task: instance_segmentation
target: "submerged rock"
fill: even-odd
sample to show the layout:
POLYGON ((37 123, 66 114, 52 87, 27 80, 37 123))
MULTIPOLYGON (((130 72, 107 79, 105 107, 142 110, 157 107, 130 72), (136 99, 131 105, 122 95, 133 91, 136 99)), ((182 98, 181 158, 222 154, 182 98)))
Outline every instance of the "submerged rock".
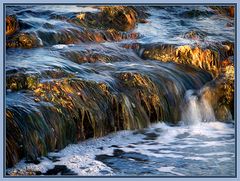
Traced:
POLYGON ((112 43, 108 45, 100 44, 95 44, 90 46, 86 46, 82 45, 78 47, 76 45, 75 47, 61 50, 59 53, 62 57, 66 59, 74 62, 79 64, 86 63, 104 62, 108 63, 109 62, 114 63, 112 62, 126 61, 126 60, 130 62, 137 61, 141 61, 141 60, 135 53, 125 49, 112 43))
POLYGON ((204 40, 204 38, 208 35, 204 32, 199 30, 194 30, 190 31, 186 33, 185 33, 183 37, 188 39, 197 40, 202 40, 200 41, 204 40))
POLYGON ((108 42, 117 41, 121 41, 127 39, 137 39, 139 36, 139 34, 135 32, 120 32, 114 29, 100 30, 81 30, 73 28, 66 28, 68 29, 64 29, 57 32, 49 31, 40 31, 29 33, 21 33, 14 35, 14 36, 7 39, 6 46, 8 48, 34 48, 38 47, 45 46, 60 44, 78 44, 82 43, 93 42, 100 43, 110 41, 108 42))

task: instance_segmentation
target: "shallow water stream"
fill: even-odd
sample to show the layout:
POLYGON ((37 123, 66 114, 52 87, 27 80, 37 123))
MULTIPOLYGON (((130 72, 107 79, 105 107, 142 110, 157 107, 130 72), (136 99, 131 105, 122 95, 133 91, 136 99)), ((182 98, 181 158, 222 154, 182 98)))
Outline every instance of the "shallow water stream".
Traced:
POLYGON ((73 6, 58 6, 9 6, 6 10, 7 15, 15 15, 19 22, 20 30, 13 35, 7 37, 6 67, 7 157, 8 165, 7 174, 16 175, 34 174, 39 175, 124 176, 233 176, 235 172, 235 130, 231 112, 227 109, 228 117, 227 122, 219 122, 215 116, 213 107, 203 98, 200 103, 194 93, 215 78, 215 71, 220 65, 222 60, 229 58, 233 61, 233 56, 230 52, 231 48, 228 42, 234 42, 234 18, 227 16, 224 8, 216 8, 204 6, 192 6, 146 7, 134 13, 141 17, 133 28, 127 26, 124 30, 104 24, 96 26, 91 18, 102 10, 94 6, 90 7, 73 6), (200 65, 189 62, 188 52, 197 52, 199 50, 199 55, 191 54, 192 58, 197 57, 206 62, 200 65), (89 22, 80 22, 89 16, 89 22), (190 46, 198 48, 190 50, 190 46), (200 49, 210 48, 205 51, 200 49), (212 62, 208 63, 209 58, 212 62))

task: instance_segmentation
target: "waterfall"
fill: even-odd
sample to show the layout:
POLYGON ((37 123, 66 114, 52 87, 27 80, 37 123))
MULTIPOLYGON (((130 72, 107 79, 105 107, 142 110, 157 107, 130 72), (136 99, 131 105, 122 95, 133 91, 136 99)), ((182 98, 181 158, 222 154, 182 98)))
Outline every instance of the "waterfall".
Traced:
POLYGON ((214 112, 212 107, 208 100, 207 100, 205 96, 200 96, 202 95, 198 93, 202 91, 199 91, 199 92, 192 90, 188 90, 185 94, 184 100, 182 105, 181 120, 182 123, 188 125, 193 125, 198 124, 202 122, 209 122, 214 121, 216 120, 214 112))

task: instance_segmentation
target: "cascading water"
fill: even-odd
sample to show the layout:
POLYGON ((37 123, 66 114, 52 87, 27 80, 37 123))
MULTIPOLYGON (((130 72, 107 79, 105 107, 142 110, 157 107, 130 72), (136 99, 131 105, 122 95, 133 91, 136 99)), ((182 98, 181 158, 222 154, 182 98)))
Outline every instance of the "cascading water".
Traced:
POLYGON ((216 120, 213 108, 212 107, 209 103, 209 100, 206 100, 205 97, 200 97, 202 96, 198 93, 202 91, 200 91, 188 90, 185 95, 182 107, 181 114, 181 122, 186 125, 199 124, 202 122, 209 122, 216 121, 216 120))
POLYGON ((233 56, 234 48, 234 19, 225 7, 218 8, 203 6, 149 7, 131 6, 91 7, 69 6, 29 6, 8 6, 6 21, 6 158, 7 175, 73 175, 160 176, 229 176, 235 175, 234 124, 229 109, 233 112, 234 74, 233 56))

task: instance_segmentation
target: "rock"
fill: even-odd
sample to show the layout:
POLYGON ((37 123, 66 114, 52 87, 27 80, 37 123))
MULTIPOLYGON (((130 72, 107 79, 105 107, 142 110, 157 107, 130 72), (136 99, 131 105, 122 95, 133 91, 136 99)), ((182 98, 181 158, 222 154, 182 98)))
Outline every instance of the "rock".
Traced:
POLYGON ((233 55, 234 51, 234 44, 230 42, 222 42, 224 43, 218 45, 207 48, 201 48, 197 46, 196 47, 192 47, 188 45, 179 46, 175 45, 158 44, 148 45, 138 46, 137 49, 142 51, 142 58, 147 59, 151 59, 158 60, 164 62, 175 62, 181 64, 190 64, 196 67, 209 71, 215 77, 217 77, 220 73, 221 66, 221 62, 227 58, 228 57, 233 55))
POLYGON ((235 11, 235 7, 234 6, 230 6, 228 10, 229 11, 229 15, 230 17, 234 17, 235 11))
POLYGON ((32 48, 39 47, 41 45, 39 39, 36 37, 37 36, 29 33, 21 33, 17 35, 12 38, 13 39, 7 40, 6 44, 7 48, 32 48))
POLYGON ((69 20, 68 21, 83 27, 98 29, 113 29, 119 31, 129 31, 134 29, 137 22, 147 23, 144 19, 144 12, 143 8, 139 8, 127 6, 103 6, 98 8, 101 10, 97 13, 89 13, 91 12, 81 13, 76 16, 76 17, 69 20))
POLYGON ((205 85, 203 89, 201 89, 200 96, 201 94, 201 99, 203 99, 209 102, 213 109, 217 120, 222 121, 228 121, 232 119, 233 119, 234 113, 234 69, 233 65, 229 65, 225 67, 226 70, 222 72, 221 73, 217 78, 210 82, 205 85))
POLYGON ((216 14, 219 14, 233 18, 235 13, 235 7, 233 6, 220 6, 222 7, 218 6, 210 6, 211 10, 212 8, 216 14))
POLYGON ((230 108, 225 105, 222 105, 218 106, 215 110, 215 116, 218 121, 227 122, 225 121, 230 121, 234 118, 233 117, 229 109, 230 108))
POLYGON ((186 33, 185 33, 183 37, 188 39, 197 40, 204 40, 205 36, 206 38, 206 33, 196 30, 191 30, 193 31, 190 31, 186 33))
POLYGON ((9 36, 13 35, 14 34, 19 30, 19 24, 16 16, 14 15, 9 15, 11 16, 7 16, 6 19, 6 35, 9 36))
POLYGON ((6 87, 7 89, 11 89, 13 91, 21 90, 22 89, 28 89, 32 90, 36 88, 36 87, 39 82, 38 77, 35 75, 28 75, 20 72, 16 74, 13 74, 7 75, 6 80, 6 87))

